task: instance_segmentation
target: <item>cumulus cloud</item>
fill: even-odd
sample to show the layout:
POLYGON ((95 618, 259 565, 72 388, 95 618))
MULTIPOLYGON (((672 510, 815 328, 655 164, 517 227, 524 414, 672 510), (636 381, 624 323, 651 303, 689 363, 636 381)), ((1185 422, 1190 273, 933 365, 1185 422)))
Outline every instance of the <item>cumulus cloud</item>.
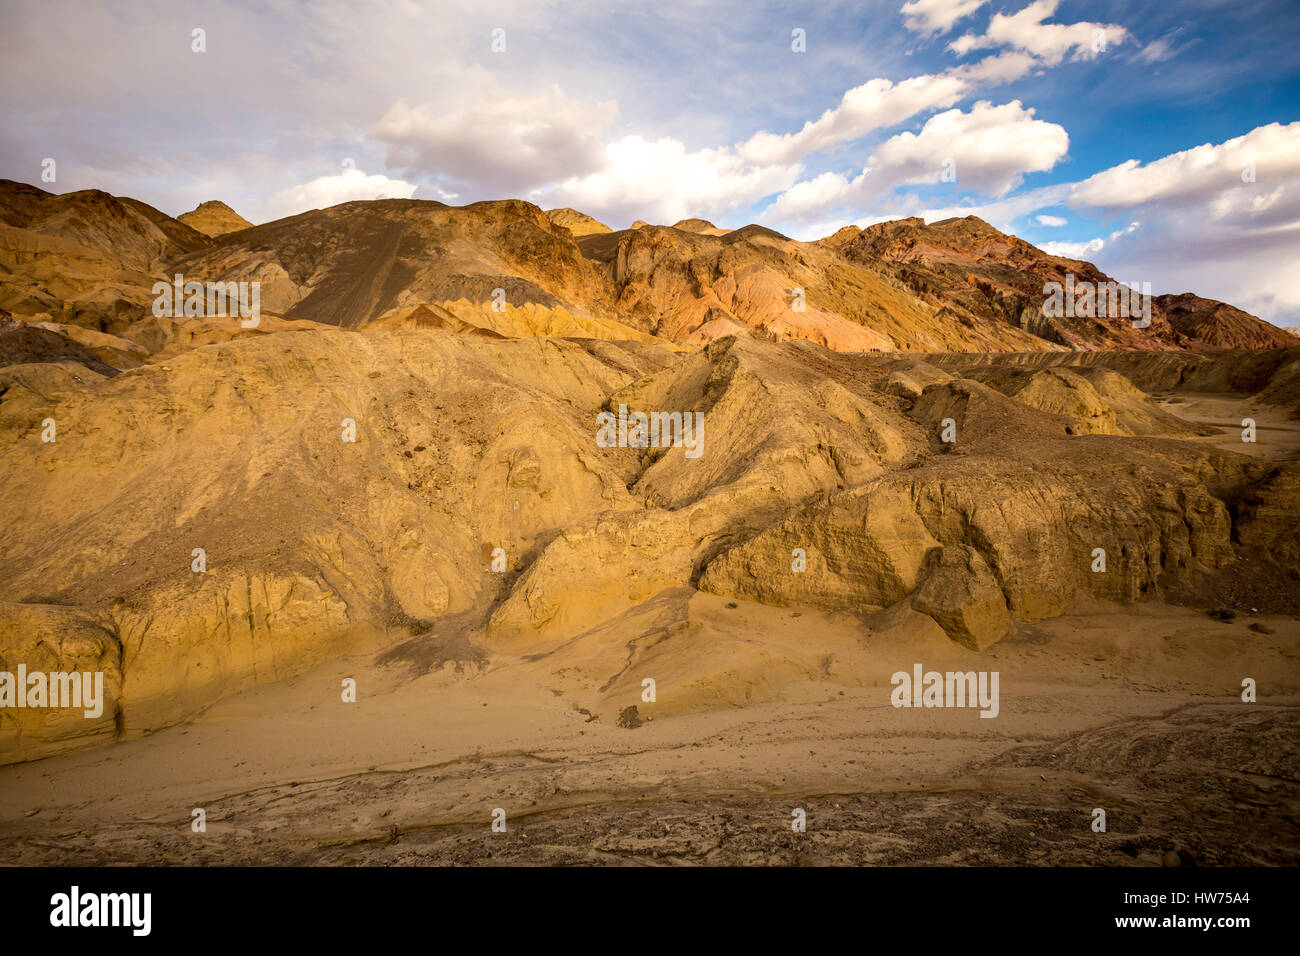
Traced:
POLYGON ((969 85, 965 79, 952 73, 913 77, 896 83, 884 78, 875 78, 846 92, 838 106, 827 110, 816 120, 807 122, 798 133, 778 135, 764 131, 756 134, 741 146, 741 155, 754 162, 767 163, 791 162, 839 143, 860 138, 876 129, 898 124, 919 113, 952 105, 967 93, 969 85))
POLYGON ((1096 238, 1082 242, 1060 241, 1054 241, 1041 244, 1039 248, 1051 255, 1074 259, 1083 259, 1087 256, 1092 256, 1102 251, 1111 243, 1124 236, 1131 234, 1140 228, 1140 223, 1132 222, 1125 227, 1115 231, 1105 238, 1096 238))
POLYGON ((1049 170, 1068 152, 1069 136, 1062 126, 1034 118, 1035 111, 1017 100, 997 107, 987 101, 977 102, 968 113, 955 108, 930 118, 919 133, 903 132, 884 143, 871 157, 871 162, 889 170, 896 181, 902 184, 940 181, 937 171, 950 161, 958 182, 984 195, 1001 196, 1019 184, 1026 173, 1049 170))
MULTIPOLYGON (((602 144, 602 132, 617 115, 617 104, 576 102, 558 88, 534 97, 481 97, 469 108, 450 113, 398 99, 371 131, 372 138, 387 146, 387 164, 445 197, 458 194, 524 196, 540 203, 572 206, 617 223, 641 217, 667 221, 698 215, 720 216, 792 187, 802 172, 803 157, 952 104, 980 87, 1013 81, 1033 68, 1033 57, 1010 51, 938 74, 912 77, 896 83, 879 77, 846 92, 838 105, 793 134, 760 132, 734 147, 690 149, 678 138, 627 135, 611 143, 602 144)), ((900 144, 898 162, 922 174, 921 150, 938 148, 927 139, 906 157, 900 144)))
POLYGON ((1206 144, 1144 164, 1134 159, 1103 171, 1072 187, 1068 203, 1083 212, 1134 215, 1142 222, 1141 230, 1125 229, 1095 241, 1097 265, 1147 279, 1164 292, 1192 291, 1226 301, 1270 319, 1300 314, 1300 289, 1292 278, 1295 262, 1300 259, 1300 127, 1300 123, 1269 124, 1219 144, 1206 144))
POLYGON ((410 199, 418 185, 378 174, 367 174, 358 168, 348 168, 338 174, 319 177, 311 181, 282 190, 274 195, 270 203, 273 216, 283 217, 318 208, 324 208, 348 201, 387 198, 410 199))
POLYGON ((660 222, 672 222, 692 216, 719 216, 792 185, 803 168, 797 164, 764 164, 752 162, 733 150, 722 147, 689 151, 682 142, 670 137, 650 140, 632 134, 607 146, 604 165, 598 172, 568 178, 540 192, 538 197, 556 205, 572 206, 621 224, 636 218, 651 218, 660 222))
POLYGON ((1035 217, 1035 221, 1042 226, 1052 228, 1058 228, 1066 226, 1068 222, 1067 218, 1046 214, 1040 214, 1035 217))
POLYGON ((1168 206, 1198 205, 1229 194, 1250 180, 1280 184, 1300 177, 1300 121, 1285 125, 1273 123, 1217 145, 1207 144, 1175 153, 1147 164, 1131 160, 1096 174, 1075 186, 1071 203, 1106 210, 1129 207, 1157 201, 1168 206))
POLYGON ((480 194, 516 196, 571 176, 595 172, 607 163, 601 132, 618 114, 614 102, 588 103, 568 98, 558 86, 536 96, 483 96, 466 108, 448 113, 429 105, 413 106, 404 99, 396 101, 371 131, 371 136, 387 146, 387 165, 406 170, 406 176, 442 180, 454 187, 471 183, 480 194))
POLYGON ((1039 248, 1051 255, 1078 260, 1086 260, 1090 257, 1104 248, 1105 240, 1098 238, 1081 242, 1061 241, 1054 241, 1039 244, 1039 248))
MULTIPOLYGON (((559 205, 570 205, 615 222, 654 217, 663 222, 699 215, 720 216, 776 193, 786 193, 782 207, 801 219, 814 214, 818 204, 868 191, 864 174, 852 183, 839 173, 829 173, 798 185, 804 157, 950 105, 983 86, 1009 82, 1027 73, 1035 63, 1031 56, 1010 51, 933 75, 923 75, 895 82, 879 77, 846 92, 838 105, 792 134, 757 133, 736 146, 691 150, 673 137, 652 139, 630 134, 604 148, 601 162, 593 162, 591 170, 530 191, 530 198, 559 205)), ((957 137, 957 146, 971 158, 972 185, 1005 192, 1021 172, 1039 169, 1046 123, 1009 123, 1009 113, 986 115, 989 104, 980 103, 972 123, 966 125, 951 116, 925 131, 920 142, 885 143, 893 184, 936 178, 942 136, 957 137), (1024 137, 1022 155, 1002 157, 994 142, 998 135, 1024 137), (990 121, 994 128, 981 130, 990 121)), ((1062 131, 1049 134, 1053 142, 1069 144, 1062 131)))
POLYGON ((899 10, 904 16, 904 24, 907 29, 925 36, 949 32, 957 21, 969 15, 985 4, 986 0, 908 0, 899 10))
POLYGON ((1121 44, 1132 36, 1122 26, 1085 21, 1067 25, 1043 22, 1055 13, 1060 0, 1037 0, 1020 11, 1010 15, 999 13, 993 16, 983 36, 968 33, 949 43, 948 48, 960 56, 977 49, 1004 47, 1029 53, 1050 65, 1059 64, 1068 54, 1074 59, 1092 59, 1109 46, 1121 44))
MULTIPOLYGON (((844 206, 856 196, 862 196, 875 187, 880 178, 871 179, 871 171, 869 167, 855 178, 836 172, 825 172, 812 179, 800 182, 792 186, 780 195, 775 202, 764 211, 763 220, 775 223, 807 223, 824 217, 827 212, 844 206)), ((885 192, 884 187, 876 190, 877 196, 885 192)))
POLYGON ((903 132, 882 143, 870 156, 866 170, 854 178, 831 172, 797 184, 782 194, 764 214, 772 221, 808 222, 824 216, 829 209, 848 205, 858 210, 902 186, 951 181, 985 196, 1002 196, 1020 184, 1026 173, 1050 170, 1069 150, 1069 136, 1062 126, 1034 118, 1034 110, 1016 101, 999 106, 980 100, 968 113, 956 108, 931 117, 918 133, 903 132), (1007 143, 1016 143, 1016 149, 1007 149, 1007 143))
POLYGON ((1022 76, 1033 66, 1033 58, 1021 55, 988 57, 973 65, 960 66, 939 74, 915 76, 896 83, 884 78, 875 78, 846 92, 837 106, 827 110, 817 120, 809 121, 796 133, 779 135, 764 131, 756 134, 740 146, 740 154, 751 162, 763 164, 786 164, 841 143, 859 139, 873 131, 897 125, 915 116, 938 109, 948 108, 981 86, 1009 82, 1022 76))

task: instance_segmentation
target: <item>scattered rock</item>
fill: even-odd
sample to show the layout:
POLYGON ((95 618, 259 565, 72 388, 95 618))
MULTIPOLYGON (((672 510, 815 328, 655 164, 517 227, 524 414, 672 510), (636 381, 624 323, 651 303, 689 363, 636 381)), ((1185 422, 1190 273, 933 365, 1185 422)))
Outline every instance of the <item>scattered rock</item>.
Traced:
POLYGON ((953 641, 974 650, 982 650, 995 643, 1007 633, 1011 620, 1002 591, 983 558, 972 547, 956 546, 941 549, 923 585, 912 595, 912 608, 929 616, 940 625, 953 641))

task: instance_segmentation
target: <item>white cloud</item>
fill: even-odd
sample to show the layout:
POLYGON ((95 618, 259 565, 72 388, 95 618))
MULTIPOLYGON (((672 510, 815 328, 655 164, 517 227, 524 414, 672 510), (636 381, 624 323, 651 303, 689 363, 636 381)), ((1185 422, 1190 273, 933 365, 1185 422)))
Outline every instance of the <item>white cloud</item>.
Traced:
POLYGON ((1035 217, 1036 222, 1043 227, 1056 228, 1067 226, 1068 222, 1067 218, 1046 214, 1040 214, 1035 217))
POLYGON ((897 83, 878 77, 846 92, 838 106, 827 110, 817 120, 807 122, 798 133, 778 135, 763 131, 754 135, 740 147, 741 155, 752 161, 770 164, 791 162, 841 142, 855 140, 877 129, 898 124, 919 113, 950 106, 966 95, 969 85, 965 79, 952 73, 912 77, 897 83))
POLYGON ((1085 242, 1055 241, 1040 244, 1039 248, 1050 255, 1079 260, 1085 260, 1092 255, 1102 250, 1105 244, 1104 240, 1096 238, 1085 242))
POLYGON ((1145 45, 1136 57, 1139 63, 1152 63, 1161 62, 1172 57, 1176 52, 1172 47, 1169 38, 1161 37, 1145 45))
MULTIPOLYGON (((1136 231, 1141 225, 1137 222, 1132 222, 1126 227, 1115 231, 1105 238, 1095 238, 1084 242, 1056 241, 1041 244, 1039 248, 1051 255, 1074 259, 1083 259, 1087 256, 1091 256, 1103 251, 1109 244, 1120 238, 1136 231)), ((1060 220, 1063 225, 1065 220, 1060 220)))
POLYGON ((907 29, 925 36, 949 32, 957 20, 964 18, 983 6, 986 0, 908 0, 899 10, 905 17, 904 24, 907 29))
POLYGON ((765 218, 777 222, 807 222, 821 219, 835 207, 850 206, 860 209, 876 203, 900 186, 955 180, 962 189, 999 197, 1019 185, 1025 173, 1049 170, 1068 152, 1069 136, 1061 126, 1034 118, 1034 109, 1025 109, 1018 100, 999 106, 981 100, 968 113, 956 108, 929 118, 919 133, 903 132, 884 142, 870 157, 867 168, 853 180, 840 173, 826 173, 788 189, 765 212, 765 218), (1007 143, 1016 143, 1016 149, 1007 149, 1007 143))
POLYGON ((1073 59, 1093 59, 1108 46, 1121 44, 1132 36, 1122 26, 1085 21, 1068 25, 1042 22, 1056 12, 1060 0, 1036 0, 1028 6, 1013 15, 998 13, 993 16, 984 35, 966 34, 948 44, 948 48, 960 56, 977 49, 1004 47, 1029 53, 1040 58, 1048 65, 1057 65, 1070 53, 1073 59))
POLYGON ((1069 138, 1063 126, 1034 118, 1034 108, 1024 108, 1018 100, 997 107, 986 101, 977 102, 967 114, 956 108, 929 118, 918 135, 907 131, 888 140, 875 151, 870 162, 888 170, 902 184, 941 181, 939 170, 951 159, 959 185, 985 195, 1002 196, 1020 183, 1025 173, 1049 170, 1068 152, 1069 138))
POLYGON ((1096 174, 1074 187, 1071 204, 1107 209, 1125 208, 1152 202, 1175 206, 1201 204, 1234 191, 1252 177, 1262 183, 1280 183, 1300 177, 1300 121, 1286 125, 1274 123, 1218 145, 1207 144, 1175 153, 1145 165, 1137 160, 1131 160, 1096 174))
POLYGON ((1124 278, 1151 281, 1159 293, 1189 291, 1228 302, 1269 319, 1285 319, 1293 324, 1300 311, 1300 285, 1294 282, 1294 266, 1300 259, 1300 123, 1266 125, 1219 144, 1206 144, 1144 164, 1134 159, 1096 174, 1073 187, 1068 203, 1077 209, 1140 217, 1141 231, 1123 230, 1106 238, 1095 255, 1099 266, 1124 278))
POLYGON ((996 55, 987 57, 973 64, 965 65, 957 69, 961 75, 980 84, 994 85, 1012 82, 1024 76, 1037 65, 1036 59, 1031 55, 1019 52, 1003 52, 996 55))
POLYGON ((648 140, 633 134, 606 146, 604 168, 584 176, 571 177, 538 192, 549 203, 574 207, 621 224, 639 217, 659 222, 673 222, 693 216, 720 216, 792 185, 802 168, 799 164, 770 165, 751 162, 732 149, 723 148, 688 151, 683 143, 670 137, 648 140))
POLYGON ((569 176, 596 172, 607 160, 600 133, 617 115, 616 103, 589 103, 570 99, 556 86, 550 92, 533 96, 482 96, 468 107, 449 113, 429 105, 412 106, 403 98, 394 103, 370 133, 372 137, 388 145, 387 165, 407 170, 407 175, 440 179, 455 185, 473 184, 477 192, 514 197, 569 176))
POLYGON ((271 198, 270 207, 274 217, 283 217, 318 208, 324 208, 348 201, 387 198, 410 199, 416 189, 416 185, 379 174, 367 174, 355 167, 335 175, 325 176, 280 191, 271 198))
MULTIPOLYGON (((825 172, 812 179, 797 183, 781 194, 762 214, 762 220, 774 223, 806 223, 823 218, 829 212, 845 205, 857 196, 862 196, 874 188, 880 177, 871 178, 871 171, 869 167, 852 181, 847 175, 836 172, 825 172)), ((887 189, 875 190, 875 195, 882 195, 887 189)))
MULTIPOLYGON (((862 189, 866 173, 852 183, 840 173, 827 173, 796 187, 803 157, 953 103, 983 85, 1007 82, 1025 74, 1033 65, 1033 57, 1008 52, 936 75, 917 76, 896 83, 879 77, 846 92, 838 105, 793 134, 758 133, 737 146, 691 150, 675 137, 650 139, 637 135, 626 136, 604 148, 603 161, 589 171, 531 190, 530 199, 575 207, 617 223, 640 217, 668 223, 689 216, 721 216, 773 194, 785 192, 783 198, 798 218, 815 214, 819 205, 862 189)), ((921 138, 905 133, 906 141, 884 143, 893 178, 881 185, 936 179, 945 153, 942 137, 954 137, 969 159, 972 184, 1005 191, 1021 172, 1049 167, 1038 165, 1046 129, 1063 154, 1068 139, 1061 128, 1037 121, 1007 126, 1008 113, 993 115, 995 129, 982 132, 989 104, 981 103, 969 124, 950 116, 923 130, 921 138), (1014 156, 996 143, 997 135, 1016 137, 1023 147, 1014 156)))
POLYGON ((827 110, 816 121, 808 121, 798 133, 779 135, 764 131, 757 133, 739 147, 740 154, 749 161, 762 164, 787 164, 840 143, 858 139, 876 130, 894 126, 920 114, 951 106, 981 86, 1009 82, 1022 76, 1033 66, 1032 58, 1014 54, 987 58, 975 64, 958 67, 940 74, 915 76, 896 83, 884 78, 875 78, 846 92, 838 106, 827 110))

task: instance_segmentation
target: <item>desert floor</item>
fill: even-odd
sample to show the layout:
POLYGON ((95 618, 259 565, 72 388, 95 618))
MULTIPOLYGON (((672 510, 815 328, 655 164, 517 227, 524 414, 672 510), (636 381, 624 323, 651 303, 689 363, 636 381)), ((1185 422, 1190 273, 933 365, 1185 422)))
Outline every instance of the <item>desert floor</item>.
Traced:
POLYGON ((1287 617, 1249 615, 1224 623, 1196 609, 1159 605, 1078 607, 1056 620, 1024 626, 982 656, 911 633, 907 622, 777 609, 684 592, 662 596, 616 630, 662 633, 670 622, 686 623, 678 637, 724 644, 739 673, 787 644, 836 648, 811 673, 751 702, 699 701, 712 709, 656 717, 654 704, 638 705, 647 722, 630 729, 575 709, 565 688, 592 648, 571 647, 535 660, 494 656, 488 664, 436 662, 454 642, 430 636, 226 699, 191 724, 95 750, 0 769, 0 833, 9 863, 578 863, 1079 863, 1121 865, 1180 861, 1207 864, 1294 864, 1300 857, 1300 793, 1294 773, 1300 718, 1296 653, 1300 624, 1287 617), (894 709, 887 675, 916 661, 937 669, 997 669, 1001 675, 999 716, 982 720, 975 709, 894 709), (341 702, 341 678, 358 680, 358 703, 341 702), (1259 702, 1240 701, 1241 678, 1258 681, 1259 702), (191 833, 190 812, 205 808, 207 833, 191 833), (807 811, 807 833, 791 832, 795 807, 807 811), (1090 829, 1096 806, 1107 811, 1107 833, 1090 829), (505 834, 488 826, 498 806, 508 814, 505 834))

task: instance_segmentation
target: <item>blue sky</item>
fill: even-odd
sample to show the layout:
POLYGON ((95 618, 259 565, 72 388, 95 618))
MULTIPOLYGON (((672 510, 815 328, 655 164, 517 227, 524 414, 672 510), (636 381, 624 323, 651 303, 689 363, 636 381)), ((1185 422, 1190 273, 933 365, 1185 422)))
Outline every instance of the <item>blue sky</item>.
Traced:
POLYGON ((1087 258, 1124 281, 1150 281, 1156 292, 1192 291, 1231 302, 1283 325, 1300 325, 1300 284, 1291 279, 1300 248, 1300 4, 1254 0, 1129 3, 1061 0, 921 0, 797 3, 658 0, 654 3, 338 2, 205 3, 144 0, 126 4, 5 1, 0 39, 0 175, 59 191, 95 187, 142 199, 173 215, 219 197, 256 223, 353 198, 412 196, 456 203, 516 196, 549 206, 572 205, 616 227, 699 216, 731 228, 754 220, 803 240, 886 218, 975 214, 1050 251, 1087 258), (41 162, 56 160, 56 182, 41 182, 41 162), (792 49, 794 30, 803 30, 805 50, 792 49))

